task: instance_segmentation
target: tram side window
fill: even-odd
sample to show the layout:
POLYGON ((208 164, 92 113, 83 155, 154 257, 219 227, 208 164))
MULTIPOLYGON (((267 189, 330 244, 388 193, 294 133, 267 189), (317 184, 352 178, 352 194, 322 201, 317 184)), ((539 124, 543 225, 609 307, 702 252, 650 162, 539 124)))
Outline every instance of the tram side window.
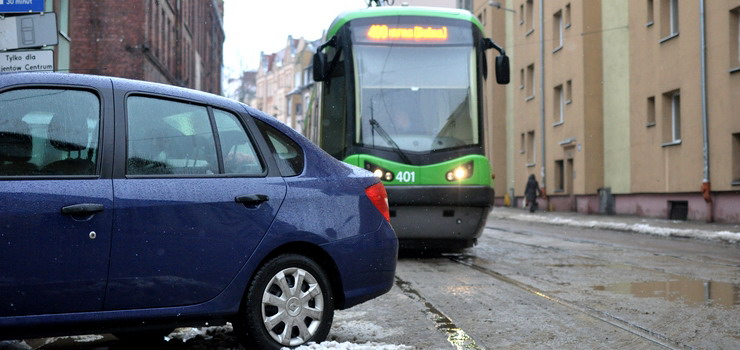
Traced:
POLYGON ((341 160, 344 156, 346 140, 346 91, 346 80, 344 72, 344 62, 341 58, 325 85, 322 108, 320 130, 320 147, 334 157, 341 160))

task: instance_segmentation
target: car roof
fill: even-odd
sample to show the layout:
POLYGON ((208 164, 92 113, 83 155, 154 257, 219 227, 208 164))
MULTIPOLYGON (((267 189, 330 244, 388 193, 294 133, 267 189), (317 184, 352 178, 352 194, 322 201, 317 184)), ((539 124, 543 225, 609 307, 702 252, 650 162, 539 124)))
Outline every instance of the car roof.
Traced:
POLYGON ((118 88, 122 88, 131 92, 151 93, 161 95, 187 99, 206 104, 215 104, 241 111, 246 111, 253 116, 285 132, 283 126, 272 117, 258 110, 238 101, 214 94, 193 89, 160 83, 138 80, 109 76, 73 73, 51 72, 19 72, 13 73, 0 74, 0 88, 4 89, 15 85, 44 84, 72 86, 98 86, 110 84, 118 88))

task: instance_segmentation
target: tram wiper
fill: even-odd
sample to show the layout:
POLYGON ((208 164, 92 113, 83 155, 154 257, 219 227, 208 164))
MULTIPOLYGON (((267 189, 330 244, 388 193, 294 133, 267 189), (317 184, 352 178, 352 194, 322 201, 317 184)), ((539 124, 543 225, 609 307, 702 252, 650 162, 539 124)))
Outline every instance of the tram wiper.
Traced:
POLYGON ((375 119, 370 119, 370 123, 373 129, 377 131, 380 136, 390 145, 391 145, 394 150, 401 158, 406 164, 411 164, 411 160, 407 156, 400 148, 392 138, 382 127, 375 119))

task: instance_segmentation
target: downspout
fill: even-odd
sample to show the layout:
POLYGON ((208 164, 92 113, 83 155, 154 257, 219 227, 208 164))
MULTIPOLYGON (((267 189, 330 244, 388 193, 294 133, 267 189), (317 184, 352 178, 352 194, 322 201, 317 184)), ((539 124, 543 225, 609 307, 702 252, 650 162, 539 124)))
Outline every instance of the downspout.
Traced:
POLYGON ((703 141, 703 180, 701 188, 703 197, 707 205, 707 213, 706 222, 714 222, 713 204, 711 194, 710 171, 710 155, 709 144, 708 121, 707 88, 706 41, 706 13, 705 9, 706 5, 705 0, 700 0, 700 47, 701 81, 702 115, 703 141))
POLYGON ((541 137, 541 156, 542 160, 541 167, 541 191, 545 201, 545 210, 549 210, 549 200, 546 189, 546 152, 545 121, 545 49, 544 26, 544 0, 539 0, 539 30, 540 52, 540 115, 541 137))

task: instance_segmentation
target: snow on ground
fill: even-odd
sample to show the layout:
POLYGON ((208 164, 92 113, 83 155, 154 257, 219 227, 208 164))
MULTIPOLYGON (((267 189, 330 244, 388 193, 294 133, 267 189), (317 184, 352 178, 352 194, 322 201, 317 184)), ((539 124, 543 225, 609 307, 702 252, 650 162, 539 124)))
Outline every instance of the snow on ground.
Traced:
POLYGON ((629 223, 604 220, 582 220, 551 215, 513 214, 500 217, 520 221, 543 223, 575 227, 605 229, 632 232, 668 237, 695 238, 709 240, 718 240, 733 243, 740 243, 740 232, 706 230, 691 228, 676 228, 659 226, 643 223, 629 223))
MULTIPOLYGON (((324 349, 345 350, 409 350, 413 347, 402 345, 397 345, 374 342, 369 342, 361 344, 357 344, 349 342, 326 341, 318 344, 312 342, 295 349, 300 350, 320 350, 324 349)), ((198 328, 179 328, 172 332, 166 339, 168 341, 175 341, 186 342, 198 337, 202 337, 206 339, 217 333, 230 333, 234 330, 231 324, 227 322, 227 326, 198 328)), ((376 334, 385 332, 380 327, 370 322, 362 322, 353 321, 349 322, 345 322, 342 328, 343 333, 350 334, 367 334, 371 333, 376 334)))

